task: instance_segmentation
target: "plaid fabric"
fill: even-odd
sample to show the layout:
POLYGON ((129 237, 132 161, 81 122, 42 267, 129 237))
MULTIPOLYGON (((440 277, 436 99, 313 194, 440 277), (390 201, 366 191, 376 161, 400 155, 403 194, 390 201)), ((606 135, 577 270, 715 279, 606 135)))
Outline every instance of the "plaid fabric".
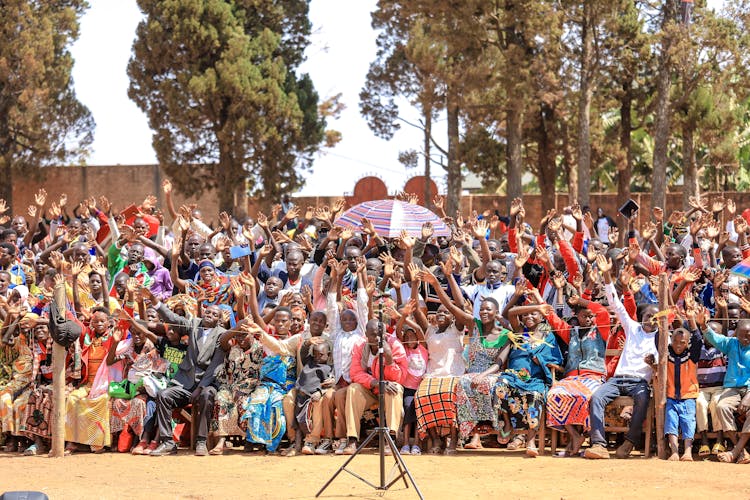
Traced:
POLYGON ((415 406, 417 418, 417 428, 420 439, 427 438, 427 430, 431 428, 452 427, 456 425, 456 405, 454 391, 457 379, 453 377, 441 377, 439 378, 427 378, 422 380, 415 396, 415 406))

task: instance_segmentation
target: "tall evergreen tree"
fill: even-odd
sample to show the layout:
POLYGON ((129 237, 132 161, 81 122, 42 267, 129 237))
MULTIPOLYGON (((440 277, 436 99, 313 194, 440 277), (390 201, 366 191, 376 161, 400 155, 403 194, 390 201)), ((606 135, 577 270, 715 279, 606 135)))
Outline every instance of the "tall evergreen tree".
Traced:
POLYGON ((308 17, 309 0, 262 1, 258 0, 137 0, 145 17, 138 27, 128 71, 131 81, 129 95, 147 114, 154 133, 153 144, 159 161, 180 189, 198 193, 216 187, 221 210, 231 210, 241 198, 247 180, 254 194, 269 200, 300 188, 304 181, 299 171, 310 167, 313 155, 325 138, 325 122, 318 110, 318 95, 308 74, 297 75, 297 69, 304 58, 303 53, 309 42, 310 24, 308 17), (213 166, 206 170, 196 165, 213 166))
POLYGON ((78 36, 80 18, 87 6, 85 0, 49 1, 6 0, 0 10, 0 122, 0 196, 12 207, 13 178, 22 173, 25 177, 37 173, 37 167, 85 160, 93 138, 94 121, 88 109, 77 100, 71 76, 73 61, 68 48, 78 36))

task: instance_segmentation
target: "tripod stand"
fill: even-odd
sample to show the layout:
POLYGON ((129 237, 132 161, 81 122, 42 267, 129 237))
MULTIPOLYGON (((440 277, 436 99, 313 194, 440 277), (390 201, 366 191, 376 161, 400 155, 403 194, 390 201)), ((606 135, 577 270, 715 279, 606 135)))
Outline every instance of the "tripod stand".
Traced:
POLYGON ((384 412, 385 404, 384 394, 385 388, 383 355, 385 338, 384 328, 381 311, 379 315, 378 334, 378 364, 379 370, 378 415, 379 423, 375 431, 368 436, 357 449, 334 474, 318 492, 315 496, 319 497, 341 472, 345 471, 376 490, 383 491, 387 490, 402 478, 407 489, 409 485, 407 479, 411 482, 420 500, 424 500, 420 491, 403 460, 386 424, 384 412), (379 483, 376 485, 351 470, 347 469, 348 464, 377 436, 378 437, 379 447, 379 483), (393 467, 398 469, 398 474, 387 483, 385 468, 385 445, 390 446, 395 463, 393 467))

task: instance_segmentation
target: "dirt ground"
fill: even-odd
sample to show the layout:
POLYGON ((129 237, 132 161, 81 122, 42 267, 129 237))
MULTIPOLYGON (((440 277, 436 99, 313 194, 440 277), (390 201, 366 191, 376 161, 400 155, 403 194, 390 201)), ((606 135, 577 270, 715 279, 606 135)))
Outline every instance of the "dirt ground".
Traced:
MULTIPOLYGON (((232 452, 220 457, 194 457, 185 450, 172 457, 138 457, 114 453, 99 455, 84 453, 61 459, 13 456, 0 453, 0 492, 16 490, 35 490, 44 492, 52 499, 146 498, 150 500, 179 498, 190 499, 228 498, 277 499, 310 499, 345 461, 346 457, 323 456, 304 456, 289 458, 232 452)), ((406 456, 405 460, 425 499, 545 498, 564 499, 591 498, 750 498, 749 466, 703 462, 686 463, 637 458, 625 460, 591 461, 578 458, 555 458, 547 456, 529 460, 518 453, 497 450, 459 451, 456 457, 430 456, 406 456)), ((378 492, 345 473, 341 473, 322 495, 324 499, 355 498, 376 499, 381 497, 378 492)), ((378 456, 370 452, 356 457, 349 468, 374 482, 378 482, 378 456)), ((382 497, 395 500, 418 498, 413 488, 405 489, 401 481, 382 497)), ((394 458, 386 457, 388 472, 394 458)))

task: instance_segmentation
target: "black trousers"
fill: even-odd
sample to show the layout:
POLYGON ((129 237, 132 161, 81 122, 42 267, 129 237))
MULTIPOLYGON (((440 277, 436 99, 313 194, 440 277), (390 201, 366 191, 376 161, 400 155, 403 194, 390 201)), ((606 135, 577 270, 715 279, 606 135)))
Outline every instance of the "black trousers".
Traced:
POLYGON ((206 440, 208 432, 208 424, 213 412, 214 402, 217 390, 213 386, 204 387, 192 392, 179 385, 175 385, 158 392, 156 400, 156 408, 157 420, 161 441, 172 440, 172 429, 171 425, 172 411, 178 408, 182 408, 192 403, 197 413, 195 420, 192 424, 195 429, 197 440, 206 440))

